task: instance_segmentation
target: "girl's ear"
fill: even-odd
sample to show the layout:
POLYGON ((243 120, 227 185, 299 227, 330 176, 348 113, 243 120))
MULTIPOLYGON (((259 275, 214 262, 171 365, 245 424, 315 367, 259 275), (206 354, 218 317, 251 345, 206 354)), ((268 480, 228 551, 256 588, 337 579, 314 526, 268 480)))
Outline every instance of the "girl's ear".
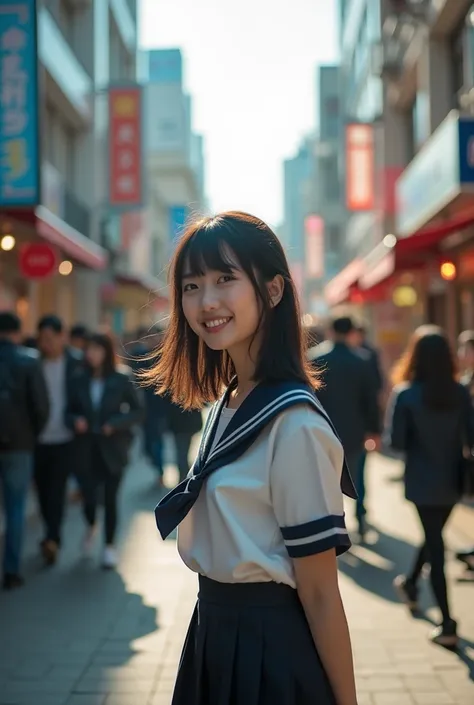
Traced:
POLYGON ((273 308, 277 306, 280 302, 283 295, 284 289, 284 278, 280 275, 276 275, 273 280, 267 283, 267 289, 271 307, 273 308))

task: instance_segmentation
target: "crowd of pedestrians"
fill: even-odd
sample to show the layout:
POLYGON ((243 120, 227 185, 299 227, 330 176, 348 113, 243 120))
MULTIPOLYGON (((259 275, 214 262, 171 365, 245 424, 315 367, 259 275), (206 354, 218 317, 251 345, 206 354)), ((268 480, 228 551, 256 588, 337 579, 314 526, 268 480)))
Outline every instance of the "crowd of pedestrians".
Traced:
POLYGON ((172 434, 175 440, 180 476, 184 477, 189 469, 188 455, 192 437, 201 427, 201 412, 184 412, 167 398, 161 398, 139 381, 140 374, 147 367, 149 354, 159 341, 159 333, 138 332, 136 344, 117 353, 117 344, 108 333, 88 331, 84 325, 75 325, 69 332, 57 315, 47 315, 38 322, 36 336, 23 337, 20 320, 13 312, 0 312, 0 481, 5 523, 2 577, 4 590, 22 586, 21 558, 27 501, 32 489, 44 530, 38 550, 46 566, 53 566, 59 558, 64 539, 62 534, 64 514, 71 486, 82 505, 85 525, 83 551, 86 556, 92 555, 99 534, 98 507, 103 506, 103 545, 101 565, 111 570, 117 563, 116 542, 118 523, 118 496, 135 436, 143 439, 143 450, 156 470, 159 484, 163 484, 163 441, 165 432, 172 434))

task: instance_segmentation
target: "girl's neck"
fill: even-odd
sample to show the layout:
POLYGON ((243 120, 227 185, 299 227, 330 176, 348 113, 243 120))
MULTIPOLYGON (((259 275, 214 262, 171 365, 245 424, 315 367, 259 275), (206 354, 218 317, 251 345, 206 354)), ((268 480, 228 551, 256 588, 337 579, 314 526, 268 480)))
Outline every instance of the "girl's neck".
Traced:
POLYGON ((237 383, 236 387, 231 394, 229 400, 229 408, 238 408, 240 405, 257 384, 254 378, 255 372, 255 365, 248 352, 248 347, 244 355, 230 355, 234 365, 237 379, 237 383))

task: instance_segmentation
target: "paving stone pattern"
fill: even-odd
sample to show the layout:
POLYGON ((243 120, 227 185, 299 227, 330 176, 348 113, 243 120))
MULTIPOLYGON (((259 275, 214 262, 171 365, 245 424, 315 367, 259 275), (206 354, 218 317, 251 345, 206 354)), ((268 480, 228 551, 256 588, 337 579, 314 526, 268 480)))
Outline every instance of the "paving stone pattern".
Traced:
MULTIPOLYGON (((159 494, 155 487, 153 473, 144 463, 137 460, 128 472, 123 491, 121 553, 118 573, 102 572, 98 567, 98 558, 82 560, 80 550, 83 526, 78 506, 68 509, 63 555, 58 566, 43 571, 37 557, 38 525, 29 527, 26 567, 27 585, 20 591, 0 594, 0 705, 169 705, 180 651, 196 595, 196 580, 178 561, 174 539, 162 542, 157 533, 152 510, 159 494)), ((459 656, 429 644, 426 638, 429 621, 412 619, 396 599, 391 584, 393 577, 408 565, 420 532, 412 509, 402 501, 398 463, 376 456, 371 459, 369 488, 371 521, 378 528, 370 533, 367 546, 357 546, 341 560, 341 586, 351 628, 356 664, 359 705, 474 705, 474 583, 462 582, 463 570, 451 560, 449 566, 451 591, 464 642, 459 656)), ((449 548, 457 548, 470 540, 463 521, 454 521, 448 535, 449 548)), ((424 595, 427 619, 436 617, 427 583, 424 595)), ((354 511, 348 506, 349 519, 354 511)))

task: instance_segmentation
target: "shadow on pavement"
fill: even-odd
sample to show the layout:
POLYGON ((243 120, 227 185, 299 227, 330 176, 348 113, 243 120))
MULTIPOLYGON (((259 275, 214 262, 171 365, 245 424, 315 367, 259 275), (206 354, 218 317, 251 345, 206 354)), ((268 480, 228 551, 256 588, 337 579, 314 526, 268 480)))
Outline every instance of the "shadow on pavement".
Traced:
MULTIPOLYGON (((377 529, 372 528, 368 531, 367 541, 361 544, 354 544, 351 550, 339 559, 339 570, 362 588, 390 602, 399 603, 400 601, 393 587, 393 581, 396 576, 408 570, 415 553, 416 548, 413 544, 385 533, 377 529)), ((429 591, 422 590, 422 609, 427 609, 433 605, 429 591)))

